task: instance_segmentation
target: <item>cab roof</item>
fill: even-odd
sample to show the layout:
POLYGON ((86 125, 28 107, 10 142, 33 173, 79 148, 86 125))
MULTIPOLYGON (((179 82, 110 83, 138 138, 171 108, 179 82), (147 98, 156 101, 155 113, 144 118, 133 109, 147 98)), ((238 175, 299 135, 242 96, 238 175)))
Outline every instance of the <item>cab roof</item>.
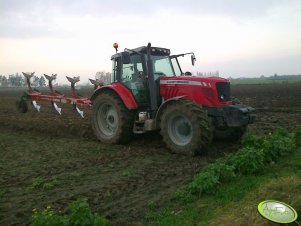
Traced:
MULTIPOLYGON (((169 56, 170 54, 170 49, 163 48, 159 47, 151 47, 151 55, 164 56, 169 56)), ((147 54, 147 48, 146 46, 142 46, 134 49, 130 49, 132 50, 139 53, 143 54, 147 54)), ((121 56, 121 52, 112 55, 111 59, 114 59, 121 56)), ((130 52, 132 54, 136 54, 129 50, 125 50, 125 52, 130 52)))

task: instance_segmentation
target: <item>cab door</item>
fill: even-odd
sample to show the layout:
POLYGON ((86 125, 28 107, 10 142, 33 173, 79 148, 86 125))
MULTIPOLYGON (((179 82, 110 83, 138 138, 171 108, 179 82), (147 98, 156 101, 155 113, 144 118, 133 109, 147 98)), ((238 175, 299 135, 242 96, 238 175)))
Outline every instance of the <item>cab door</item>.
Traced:
POLYGON ((130 56, 131 60, 130 63, 125 64, 125 63, 122 64, 121 71, 121 77, 120 82, 131 90, 132 93, 139 106, 146 105, 148 105, 148 96, 147 79, 145 67, 145 65, 143 62, 143 57, 139 55, 135 54, 130 56))

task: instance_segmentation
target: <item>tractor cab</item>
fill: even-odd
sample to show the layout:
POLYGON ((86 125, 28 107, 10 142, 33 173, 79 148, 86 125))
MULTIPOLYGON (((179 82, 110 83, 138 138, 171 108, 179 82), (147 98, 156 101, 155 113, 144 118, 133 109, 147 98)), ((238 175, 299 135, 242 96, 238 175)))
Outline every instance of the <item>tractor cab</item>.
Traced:
POLYGON ((165 48, 156 47, 152 47, 150 45, 132 49, 126 49, 122 52, 117 53, 117 47, 113 46, 116 48, 116 53, 111 57, 112 63, 112 83, 119 82, 130 90, 140 109, 151 109, 154 111, 158 109, 162 101, 160 93, 160 78, 187 75, 191 75, 190 71, 183 73, 178 60, 178 57, 182 57, 189 54, 191 55, 192 64, 194 65, 195 57, 193 53, 187 53, 176 55, 170 55, 170 50, 165 48))

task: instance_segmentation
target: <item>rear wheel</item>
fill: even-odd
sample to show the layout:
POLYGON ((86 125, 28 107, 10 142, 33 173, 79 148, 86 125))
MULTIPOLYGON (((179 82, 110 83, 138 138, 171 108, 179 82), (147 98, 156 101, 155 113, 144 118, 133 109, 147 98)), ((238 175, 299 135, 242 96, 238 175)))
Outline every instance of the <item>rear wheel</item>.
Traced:
POLYGON ((191 102, 185 100, 181 100, 167 106, 163 113, 161 117, 161 134, 163 139, 167 146, 172 152, 186 155, 193 156, 203 149, 209 146, 211 142, 212 133, 211 128, 207 114, 207 112, 202 109, 197 105, 191 102))
POLYGON ((93 103, 93 111, 92 124, 95 134, 99 140, 105 143, 122 143, 126 142, 130 139, 132 134, 133 118, 133 114, 126 108, 122 102, 116 95, 109 93, 101 93, 97 97, 93 103))

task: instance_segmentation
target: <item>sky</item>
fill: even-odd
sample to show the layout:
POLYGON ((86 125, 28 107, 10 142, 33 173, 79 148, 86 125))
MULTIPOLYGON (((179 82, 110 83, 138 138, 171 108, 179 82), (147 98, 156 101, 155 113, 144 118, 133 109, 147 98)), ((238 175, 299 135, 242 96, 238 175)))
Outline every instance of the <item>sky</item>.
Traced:
POLYGON ((65 76, 81 76, 81 82, 87 82, 89 78, 94 78, 96 71, 111 71, 111 65, 110 56, 115 53, 113 43, 118 42, 120 52, 127 48, 134 48, 147 45, 150 41, 153 46, 169 48, 172 54, 194 52, 197 60, 194 68, 189 62, 189 57, 181 60, 183 71, 200 72, 209 72, 218 71, 222 77, 257 77, 262 75, 285 74, 301 74, 301 0, 172 0, 143 0, 116 0, 112 1, 96 0, 26 0, 0 0, 0 75, 6 75, 24 72, 34 72, 38 75, 58 73, 58 82, 66 82, 65 76))

